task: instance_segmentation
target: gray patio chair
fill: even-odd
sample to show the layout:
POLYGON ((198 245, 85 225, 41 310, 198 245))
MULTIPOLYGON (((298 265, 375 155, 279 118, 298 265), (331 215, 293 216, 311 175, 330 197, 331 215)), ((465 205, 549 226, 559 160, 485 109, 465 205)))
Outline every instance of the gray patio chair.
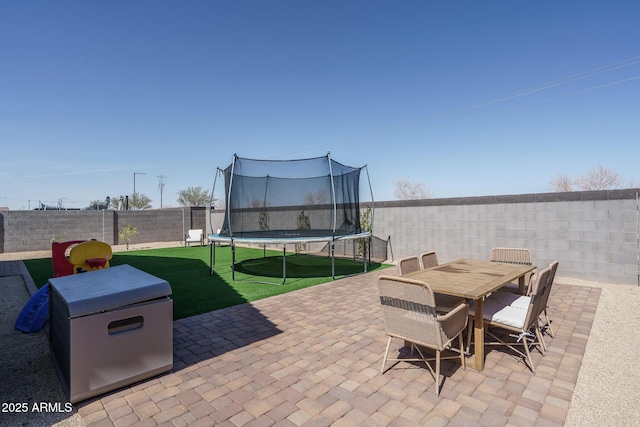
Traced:
POLYGON ((467 303, 462 303, 457 307, 446 314, 442 315, 437 314, 434 295, 430 287, 424 282, 393 276, 381 276, 378 280, 378 286, 380 299, 388 340, 381 367, 381 375, 385 372, 386 361, 421 361, 425 363, 434 377, 436 385, 435 395, 439 395, 441 383, 440 378, 440 366, 441 360, 459 358, 464 369, 466 369, 462 333, 467 323, 469 307, 467 303), (388 359, 391 342, 393 337, 410 343, 412 352, 416 350, 420 358, 406 358, 388 359), (442 357, 441 352, 450 347, 452 342, 457 336, 459 340, 459 355, 442 357), (423 352, 425 348, 435 351, 435 358, 425 356, 423 352), (429 362, 435 359, 435 371, 429 362))

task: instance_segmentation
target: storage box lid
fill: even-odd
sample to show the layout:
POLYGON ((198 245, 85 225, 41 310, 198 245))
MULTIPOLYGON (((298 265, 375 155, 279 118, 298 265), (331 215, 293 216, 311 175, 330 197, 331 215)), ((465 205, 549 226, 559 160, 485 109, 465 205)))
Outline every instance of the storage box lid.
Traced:
POLYGON ((70 318, 78 317, 111 310, 118 308, 167 296, 171 294, 171 288, 169 282, 128 265, 120 265, 104 269, 61 277, 48 279, 53 291, 58 293, 67 303, 70 318))

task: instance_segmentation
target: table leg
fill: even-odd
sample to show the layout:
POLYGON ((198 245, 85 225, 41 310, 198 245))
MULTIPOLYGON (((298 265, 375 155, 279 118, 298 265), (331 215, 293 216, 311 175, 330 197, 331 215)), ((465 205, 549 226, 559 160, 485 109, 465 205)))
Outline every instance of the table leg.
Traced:
POLYGON ((474 309, 475 313, 474 326, 474 351, 473 358, 467 361, 467 365, 473 369, 480 371, 484 369, 485 356, 484 351, 484 334, 483 309, 483 297, 478 299, 474 300, 474 309))
POLYGON ((524 295, 526 294, 525 283, 525 276, 523 275, 524 276, 520 276, 518 280, 519 287, 519 291, 520 295, 524 295))

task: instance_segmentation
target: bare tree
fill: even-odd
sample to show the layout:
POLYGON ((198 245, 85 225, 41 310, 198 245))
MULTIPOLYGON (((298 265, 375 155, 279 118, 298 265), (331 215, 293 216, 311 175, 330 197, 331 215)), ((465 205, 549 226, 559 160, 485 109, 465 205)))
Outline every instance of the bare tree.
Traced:
POLYGON ((593 169, 583 176, 575 180, 576 185, 585 191, 592 190, 604 190, 618 187, 620 184, 620 179, 618 173, 610 169, 600 166, 597 168, 593 169))
POLYGON ((562 174, 558 174, 550 183, 553 191, 558 192, 568 192, 572 191, 573 180, 566 175, 562 174))
POLYGON ((323 204, 327 203, 328 198, 326 193, 322 190, 318 190, 317 192, 308 194, 305 196, 304 201, 303 203, 306 205, 310 205, 323 204))
POLYGON ((403 200, 408 200, 425 199, 431 197, 425 186, 423 182, 417 182, 404 178, 402 178, 394 181, 395 190, 394 188, 394 195, 396 199, 403 200))

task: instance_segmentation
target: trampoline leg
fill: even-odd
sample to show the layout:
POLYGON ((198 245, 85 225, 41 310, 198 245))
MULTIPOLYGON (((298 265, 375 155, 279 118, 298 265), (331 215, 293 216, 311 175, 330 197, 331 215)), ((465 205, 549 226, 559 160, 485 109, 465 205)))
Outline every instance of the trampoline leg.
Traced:
POLYGON ((284 284, 286 280, 286 244, 283 244, 283 279, 282 284, 284 284))
POLYGON ((231 247, 232 255, 232 267, 231 265, 232 271, 232 280, 235 281, 235 245, 232 241, 231 247))
POLYGON ((364 271, 366 274, 367 270, 367 263, 369 252, 370 254, 369 247, 370 243, 370 239, 367 239, 364 241, 363 256, 364 271))
POLYGON ((332 277, 335 281, 335 247, 333 239, 331 242, 331 259, 332 273, 332 277))
POLYGON ((212 275, 214 274, 215 256, 215 249, 214 245, 210 242, 209 241, 210 253, 210 270, 209 274, 212 275))

